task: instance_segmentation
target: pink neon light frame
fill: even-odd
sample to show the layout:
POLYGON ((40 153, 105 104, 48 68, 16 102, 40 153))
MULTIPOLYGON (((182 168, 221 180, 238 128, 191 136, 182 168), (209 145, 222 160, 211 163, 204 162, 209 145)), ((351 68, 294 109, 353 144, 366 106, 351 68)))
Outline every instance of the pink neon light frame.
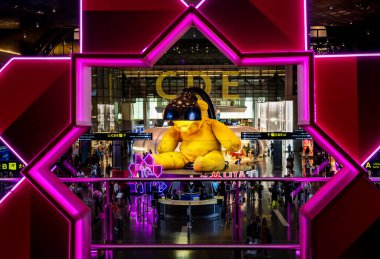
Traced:
MULTIPOLYGON (((202 0, 194 7, 197 9, 207 0, 202 0)), ((186 7, 190 7, 189 6, 186 2, 185 0, 181 0, 181 1, 186 7)))
MULTIPOLYGON (((121 58, 117 58, 110 56, 103 55, 88 57, 85 55, 74 55, 73 59, 75 75, 81 76, 83 70, 87 69, 92 66, 118 66, 122 65, 132 67, 137 67, 143 65, 146 67, 152 66, 175 41, 179 39, 191 26, 195 26, 229 58, 234 63, 239 66, 246 65, 263 65, 298 64, 299 70, 299 80, 301 80, 300 86, 304 86, 299 90, 299 123, 305 125, 312 123, 310 104, 310 94, 309 92, 310 86, 313 82, 310 79, 310 71, 312 67, 312 53, 291 53, 287 55, 272 53, 268 55, 256 55, 252 56, 234 52, 222 39, 199 18, 199 14, 195 14, 196 10, 187 15, 158 43, 151 50, 146 56, 121 58)), ((87 89, 87 93, 81 92, 81 100, 77 100, 77 105, 82 101, 84 96, 90 96, 88 89, 90 89, 90 83, 85 80, 76 78, 75 81, 78 83, 77 87, 82 90, 87 89)), ((301 243, 307 244, 307 235, 301 235, 301 243)), ((301 233, 308 233, 304 228, 308 226, 305 224, 301 226, 301 233)), ((319 135, 314 134, 316 139, 325 140, 319 135)), ((301 252, 307 250, 309 246, 301 248, 301 252)), ((307 45, 306 40, 307 36, 305 33, 305 50, 307 45)), ((328 192, 325 192, 321 197, 327 196, 328 192)), ((82 120, 77 117, 77 120, 82 120)), ((306 23, 306 16, 304 20, 306 23)))
MULTIPOLYGON (((57 178, 51 174, 47 167, 57 160, 62 151, 66 149, 82 135, 86 131, 87 127, 74 127, 65 130, 58 135, 65 136, 57 144, 51 143, 44 150, 51 150, 45 154, 40 154, 39 157, 34 159, 32 163, 28 165, 24 159, 12 148, 4 138, 0 138, 7 146, 26 166, 24 169, 25 176, 1 199, 0 203, 4 202, 7 197, 13 192, 17 190, 17 188, 26 178, 37 189, 66 219, 68 215, 73 220, 69 221, 71 226, 69 231, 75 234, 68 234, 75 237, 75 244, 73 253, 75 258, 85 258, 90 245, 87 243, 90 237, 90 228, 86 214, 89 214, 88 208, 75 196, 69 197, 61 194, 68 191, 66 186, 57 178)), ((65 60, 71 60, 70 57, 16 57, 11 59, 1 68, 0 73, 6 69, 12 62, 16 62, 20 60, 29 60, 38 62, 48 60, 60 61, 65 60)), ((74 124, 83 126, 90 125, 90 121, 82 121, 78 123, 74 121, 74 124)), ((71 247, 73 243, 69 239, 69 254, 71 254, 71 247)), ((72 118, 72 105, 70 105, 70 118, 72 118)), ((72 92, 70 96, 77 96, 77 93, 72 92)))
MULTIPOLYGON (((357 175, 358 171, 356 167, 352 166, 352 162, 345 153, 335 147, 335 143, 331 145, 324 136, 320 134, 320 129, 314 124, 315 106, 310 108, 310 100, 311 94, 309 91, 313 82, 310 79, 310 71, 312 68, 312 56, 307 53, 293 53, 295 56, 281 56, 281 54, 271 53, 267 55, 258 55, 250 56, 235 52, 211 29, 199 18, 199 14, 193 13, 187 14, 171 31, 168 35, 164 38, 145 56, 120 59, 103 56, 92 58, 86 58, 86 55, 78 55, 76 58, 77 71, 83 69, 88 66, 94 65, 113 66, 122 64, 133 67, 144 64, 147 66, 152 66, 158 58, 162 55, 166 48, 170 47, 186 30, 192 26, 196 27, 226 55, 235 65, 249 65, 294 64, 298 64, 300 73, 299 77, 302 81, 301 85, 303 86, 299 92, 299 111, 302 111, 299 115, 299 122, 304 125, 307 131, 311 131, 314 138, 318 141, 324 143, 321 145, 327 149, 331 154, 345 163, 346 169, 341 172, 340 175, 345 171, 350 171, 352 177, 357 175), (313 127, 308 126, 313 124, 313 127)), ((300 239, 301 247, 300 254, 305 256, 310 247, 308 236, 310 222, 305 215, 301 215, 300 223, 301 221, 300 239)), ((319 210, 323 208, 329 200, 332 188, 324 188, 309 206, 315 210, 319 210)), ((346 186, 347 182, 339 181, 337 176, 329 186, 337 185, 341 187, 346 186)), ((307 20, 306 13, 306 3, 304 0, 304 19, 305 25, 307 20)), ((305 28, 305 51, 307 48, 307 28, 305 28)))
MULTIPOLYGON (((380 57, 380 53, 357 53, 353 54, 347 54, 327 55, 315 55, 315 59, 328 59, 335 58, 333 59, 350 58, 371 57, 380 57)), ((366 170, 364 167, 364 166, 380 149, 380 143, 379 143, 377 148, 369 154, 368 154, 366 159, 363 160, 365 161, 357 161, 360 163, 364 170, 366 170)), ((316 123, 317 116, 316 118, 316 114, 314 116, 316 123)), ((315 82, 314 86, 317 87, 317 85, 315 82)), ((316 109, 315 108, 315 113, 316 113, 316 109)))
MULTIPOLYGON (((74 72, 77 72, 78 77, 75 82, 77 85, 76 103, 78 106, 76 113, 76 120, 82 125, 86 125, 89 121, 87 109, 89 101, 88 88, 84 87, 88 82, 82 80, 86 73, 83 71, 92 66, 121 66, 121 65, 134 67, 149 66, 154 64, 154 60, 162 55, 165 43, 161 46, 156 48, 156 53, 153 51, 149 52, 150 56, 142 57, 119 59, 121 58, 111 58, 106 56, 98 58, 90 58, 85 55, 74 56, 73 60, 75 69, 74 72)), ((312 83, 309 81, 310 77, 308 73, 311 67, 310 60, 310 56, 307 55, 294 57, 286 57, 272 53, 272 57, 246 57, 240 56, 232 51, 228 52, 228 45, 224 43, 221 39, 217 37, 215 33, 204 25, 202 21, 198 21, 196 16, 192 14, 188 18, 192 25, 198 26, 201 31, 216 45, 222 50, 227 57, 231 58, 234 63, 238 65, 272 64, 276 61, 276 64, 284 64, 295 63, 304 68, 303 72, 306 83, 304 84, 305 92, 302 93, 303 99, 299 102, 304 104, 304 109, 309 103, 309 99, 310 95, 308 91, 308 86, 312 83)), ((300 120, 304 119, 305 125, 312 122, 309 114, 305 113, 300 120)), ((51 162, 52 154, 51 157, 47 156, 40 166, 43 166, 51 162)), ((75 133, 68 133, 67 142, 74 140, 75 133)), ((318 135, 318 131, 314 132, 315 138, 324 141, 325 137, 318 135)), ((83 28, 82 13, 82 1, 80 1, 80 7, 81 11, 80 22, 81 28, 83 28)), ((305 25, 307 20, 306 13, 306 1, 304 0, 304 21, 305 25)), ((305 27, 305 50, 307 50, 307 28, 305 27)), ((83 30, 81 29, 80 34, 81 46, 80 50, 82 51, 83 30)), ((165 44, 170 44, 174 39, 168 36, 165 44)), ((333 155, 340 155, 339 151, 334 148, 333 155)), ((55 146, 56 149, 65 145, 61 142, 55 146)), ((327 195, 329 192, 325 190, 321 198, 327 195)), ((301 225, 301 232, 306 229, 301 225)), ((83 231, 83 226, 77 232, 83 231)), ((179 27, 180 31, 185 28, 182 24, 183 28, 179 27)), ((50 185, 50 181, 44 184, 50 185)), ((78 251, 75 255, 80 256, 78 251)), ((56 188, 51 190, 56 192, 56 188)), ((183 24, 188 25, 187 21, 183 24)), ((83 239, 89 239, 88 236, 83 239)), ((341 157, 345 158, 346 154, 341 157)), ((303 241, 301 237, 301 245, 303 241)))

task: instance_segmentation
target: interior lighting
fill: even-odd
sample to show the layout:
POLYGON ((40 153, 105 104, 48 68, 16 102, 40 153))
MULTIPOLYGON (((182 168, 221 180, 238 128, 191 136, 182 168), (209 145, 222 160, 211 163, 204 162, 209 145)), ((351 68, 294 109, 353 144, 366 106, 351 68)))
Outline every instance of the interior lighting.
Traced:
MULTIPOLYGON (((194 7, 197 9, 207 0, 202 0, 194 7)), ((185 0, 181 0, 181 1, 186 7, 190 7, 189 6, 186 2, 185 0)))
MULTIPOLYGON (((10 50, 4 49, 0 49, 0 53, 1 52, 9 54, 17 55, 21 55, 21 53, 12 51, 10 50)), ((27 36, 23 37, 26 38, 26 37, 27 36)))
POLYGON ((36 22, 36 26, 35 24, 36 28, 39 28, 39 22, 36 22))

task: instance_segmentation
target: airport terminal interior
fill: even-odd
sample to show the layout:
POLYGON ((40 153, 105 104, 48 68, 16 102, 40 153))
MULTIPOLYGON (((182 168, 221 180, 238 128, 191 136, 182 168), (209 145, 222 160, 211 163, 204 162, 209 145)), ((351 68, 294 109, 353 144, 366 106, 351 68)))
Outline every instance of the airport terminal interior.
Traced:
MULTIPOLYGON (((300 108, 299 97, 301 67, 297 64, 254 66, 237 66, 227 57, 197 28, 192 27, 164 53, 152 67, 116 67, 94 66, 90 67, 91 85, 91 126, 50 168, 51 173, 64 180, 64 184, 91 209, 91 244, 273 244, 298 245, 300 226, 299 212, 302 206, 317 193, 328 180, 345 167, 337 158, 330 154, 298 124, 300 108), (156 180, 145 181, 144 177, 156 180), (217 180, 222 177, 229 180, 217 180)), ((9 59, 16 56, 68 56, 79 51, 79 1, 3 0, 0 4, 0 67, 6 64, 9 59)), ((317 54, 324 55, 343 53, 380 51, 380 2, 367 0, 351 1, 308 0, 310 48, 317 54)), ((163 249, 122 249, 109 251, 99 249, 91 251, 91 258, 134 258, 141 256, 148 258, 301 258, 298 249, 244 249, 239 250, 201 249, 185 250, 163 249)), ((0 178, 20 178, 25 165, 6 143, 0 142, 0 178)), ((370 178, 380 177, 380 151, 367 162, 366 168, 370 178)), ((0 199, 6 196, 16 182, 0 182, 0 199)), ((380 182, 375 182, 376 187, 380 189, 380 182)))

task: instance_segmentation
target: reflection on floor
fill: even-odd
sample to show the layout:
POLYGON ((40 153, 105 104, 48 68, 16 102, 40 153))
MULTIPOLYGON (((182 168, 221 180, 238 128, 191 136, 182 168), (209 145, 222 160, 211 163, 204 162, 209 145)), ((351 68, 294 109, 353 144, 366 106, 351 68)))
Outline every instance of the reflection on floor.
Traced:
MULTIPOLYGON (((301 199, 298 195, 294 202, 289 204, 281 201, 278 209, 272 209, 269 188, 274 183, 270 182, 263 182, 264 187, 262 200, 258 200, 256 191, 253 195, 248 191, 240 191, 246 201, 241 204, 242 216, 242 241, 234 241, 232 233, 233 223, 233 217, 231 211, 234 205, 230 205, 222 218, 209 221, 193 221, 190 229, 186 220, 175 220, 171 219, 161 220, 154 219, 154 212, 149 206, 147 215, 143 215, 143 205, 137 197, 132 197, 132 205, 124 204, 119 215, 114 219, 113 243, 122 243, 191 244, 214 244, 247 243, 246 228, 250 219, 257 216, 264 217, 268 220, 268 226, 273 238, 273 243, 281 243, 296 244, 300 241, 298 236, 299 224, 299 208, 305 200, 311 197, 312 190, 308 196, 301 199), (118 224, 116 219, 120 219, 118 224)), ((114 252, 114 258, 132 258, 140 256, 147 258, 239 258, 244 255, 245 251, 240 251, 238 256, 232 251, 227 250, 223 251, 176 251, 122 250, 114 252)), ((256 165, 262 177, 282 177, 285 172, 272 172, 271 158, 267 158, 256 165)), ((93 243, 103 243, 104 237, 104 227, 102 213, 97 220, 93 214, 93 243)), ((296 251, 289 251, 280 250, 276 251, 269 251, 270 258, 297 258, 296 251)), ((265 258, 264 253, 258 253, 255 258, 265 258)), ((233 203, 234 199, 230 193, 229 202, 233 203)), ((93 258, 103 258, 99 254, 93 258)), ((311 187, 317 189, 320 185, 311 187)))

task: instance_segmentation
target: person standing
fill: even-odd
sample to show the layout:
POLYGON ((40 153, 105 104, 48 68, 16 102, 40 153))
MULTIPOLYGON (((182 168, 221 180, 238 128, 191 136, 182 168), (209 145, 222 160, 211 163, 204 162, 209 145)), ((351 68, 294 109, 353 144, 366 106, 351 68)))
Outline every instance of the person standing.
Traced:
POLYGON ((125 204, 127 204, 127 200, 130 206, 132 206, 131 197, 131 190, 129 184, 130 183, 126 183, 124 184, 124 188, 123 192, 125 195, 123 196, 125 201, 125 204))
POLYGON ((100 190, 96 189, 94 193, 95 210, 95 214, 97 219, 99 215, 98 214, 98 208, 102 214, 103 212, 102 204, 103 198, 103 194, 100 190))
POLYGON ((270 190, 271 194, 272 208, 274 209, 278 209, 279 207, 279 203, 280 189, 278 183, 279 182, 275 182, 271 189, 270 190))
POLYGON ((112 168, 111 164, 108 164, 106 168, 106 177, 109 178, 111 174, 112 168))
MULTIPOLYGON (((255 240, 255 236, 257 236, 258 235, 254 233, 257 232, 257 217, 255 222, 254 220, 253 222, 253 218, 251 215, 250 222, 251 222, 246 228, 247 244, 258 244, 258 239, 255 240)), ((250 256, 248 255, 253 255, 253 256, 257 255, 257 250, 249 250, 247 251, 246 251, 245 255, 250 256)))
MULTIPOLYGON (((263 217, 261 222, 260 235, 260 243, 263 244, 267 244, 272 242, 272 238, 268 227, 267 224, 267 219, 264 217, 263 217)), ((266 250, 264 250, 264 254, 267 258, 268 256, 268 251, 266 250)))
POLYGON ((289 155, 291 152, 291 145, 289 143, 287 147, 288 153, 289 155))

